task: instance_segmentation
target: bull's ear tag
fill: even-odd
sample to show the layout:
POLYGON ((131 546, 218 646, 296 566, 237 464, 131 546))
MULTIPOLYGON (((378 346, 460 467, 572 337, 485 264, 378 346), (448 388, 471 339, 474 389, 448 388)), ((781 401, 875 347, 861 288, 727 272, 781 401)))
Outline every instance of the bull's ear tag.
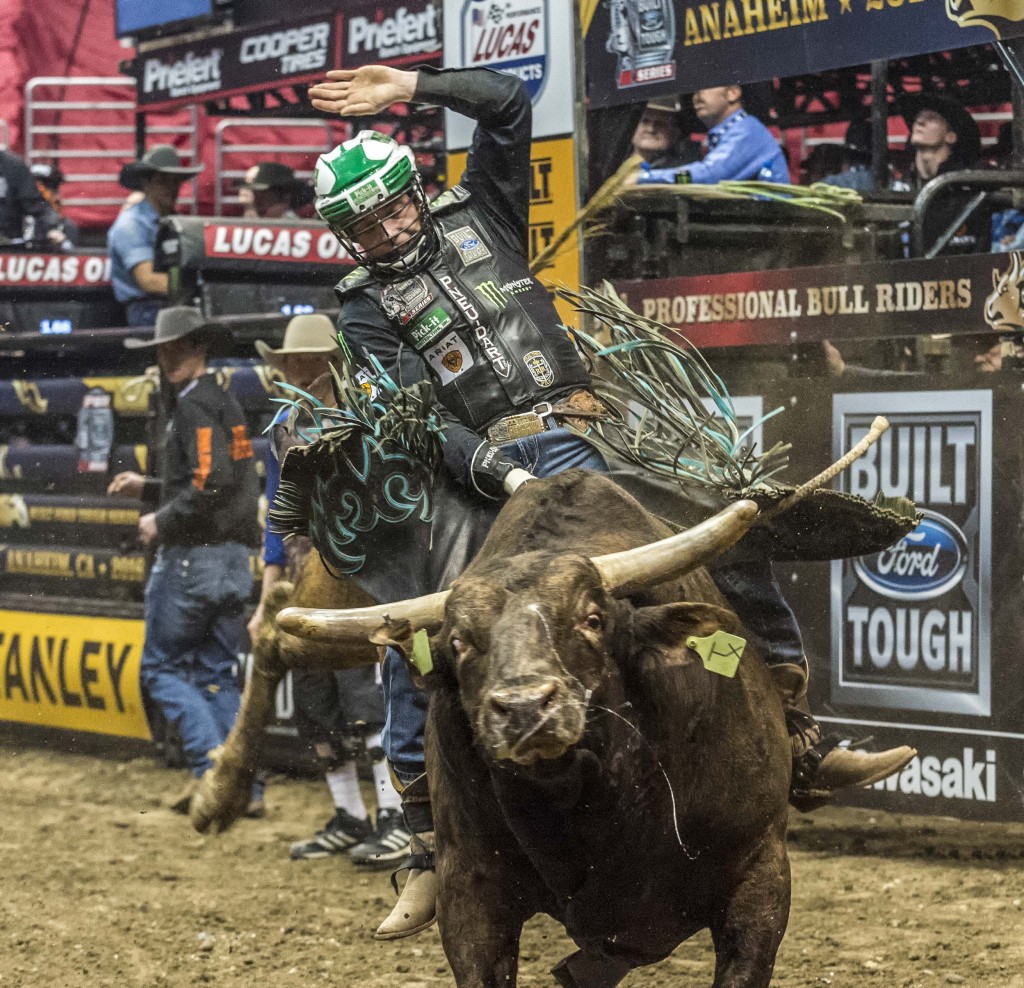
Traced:
POLYGON ((421 675, 428 675, 433 669, 433 665, 429 637, 425 630, 421 629, 413 634, 412 653, 412 662, 421 675))
POLYGON ((689 636, 686 643, 689 648, 697 652, 707 670, 728 678, 735 677, 747 640, 718 629, 714 634, 704 637, 689 636))

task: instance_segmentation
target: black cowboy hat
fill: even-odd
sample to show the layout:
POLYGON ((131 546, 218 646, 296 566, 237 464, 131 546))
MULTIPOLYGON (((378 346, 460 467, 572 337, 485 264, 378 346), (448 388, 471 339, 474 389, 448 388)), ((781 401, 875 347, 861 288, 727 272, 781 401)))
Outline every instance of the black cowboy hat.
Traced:
POLYGON ((50 189, 56 192, 64 181, 64 176, 58 165, 54 164, 37 163, 30 166, 30 172, 37 182, 50 189))
POLYGON ((215 324, 209 323, 198 308, 186 306, 176 306, 163 309, 158 312, 152 339, 128 338, 123 341, 125 348, 136 349, 153 347, 187 337, 193 337, 209 344, 225 334, 223 329, 215 324))
POLYGON ((273 189, 291 190, 303 184, 300 180, 296 178, 292 169, 285 165, 275 162, 263 162, 258 165, 253 180, 241 183, 240 188, 246 188, 255 191, 262 191, 273 189))
POLYGON ((153 173, 159 173, 179 176, 183 179, 194 177, 200 173, 205 166, 201 164, 196 166, 184 166, 177 150, 169 145, 157 145, 145 153, 141 159, 123 166, 118 180, 123 187, 140 192, 144 183, 153 173))
POLYGON ((971 115, 957 100, 943 93, 904 94, 899 100, 897 106, 908 127, 912 130, 914 121, 921 111, 930 110, 940 115, 957 135, 957 143, 951 148, 953 159, 966 165, 975 163, 981 154, 981 137, 979 127, 971 115))

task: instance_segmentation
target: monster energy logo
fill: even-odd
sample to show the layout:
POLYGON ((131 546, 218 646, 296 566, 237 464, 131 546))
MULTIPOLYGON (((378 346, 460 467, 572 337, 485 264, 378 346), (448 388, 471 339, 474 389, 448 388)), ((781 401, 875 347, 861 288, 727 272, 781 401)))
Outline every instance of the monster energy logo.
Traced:
POLYGON ((477 286, 477 292, 499 310, 504 308, 507 304, 509 299, 508 296, 496 282, 492 280, 488 280, 483 282, 477 286))

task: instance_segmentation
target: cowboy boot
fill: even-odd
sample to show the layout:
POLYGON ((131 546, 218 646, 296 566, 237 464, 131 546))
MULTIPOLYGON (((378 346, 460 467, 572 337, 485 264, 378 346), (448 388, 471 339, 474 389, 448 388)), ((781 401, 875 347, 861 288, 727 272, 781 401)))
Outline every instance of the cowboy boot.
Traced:
POLYGON ((793 766, 789 802, 800 811, 809 812, 829 802, 838 790, 850 787, 867 787, 901 770, 917 753, 915 749, 905 745, 879 752, 868 752, 858 747, 865 742, 854 742, 835 735, 824 735, 820 726, 811 713, 806 699, 807 673, 803 667, 792 664, 782 664, 769 669, 783 699, 785 716, 792 747, 793 766))
POLYGON ((434 865, 434 832, 427 778, 425 773, 400 790, 406 824, 411 832, 410 853, 392 875, 392 886, 400 897, 389 915, 373 934, 376 940, 395 940, 414 935, 428 928, 436 922, 437 877, 434 865), (399 894, 397 875, 403 871, 407 872, 405 883, 399 894))

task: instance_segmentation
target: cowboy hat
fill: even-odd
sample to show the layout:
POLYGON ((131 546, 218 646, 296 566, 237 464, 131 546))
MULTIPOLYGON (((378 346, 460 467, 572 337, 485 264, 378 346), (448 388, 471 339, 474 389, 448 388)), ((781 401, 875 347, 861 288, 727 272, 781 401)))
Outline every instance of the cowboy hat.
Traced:
POLYGON ((135 191, 141 191, 144 181, 153 174, 158 173, 179 176, 183 179, 197 176, 205 166, 201 164, 194 166, 183 166, 177 149, 169 145, 157 145, 145 153, 141 159, 124 165, 120 171, 119 181, 122 186, 135 191))
POLYGON ((256 166, 256 170, 252 180, 241 183, 240 188, 246 188, 255 191, 264 191, 270 189, 291 189, 302 184, 295 176, 293 170, 288 166, 275 162, 262 162, 256 166))
POLYGON ((912 131, 914 121, 921 111, 930 110, 942 117, 957 136, 957 140, 951 149, 953 159, 964 164, 973 164, 980 155, 982 146, 979 127, 969 112, 955 99, 943 93, 904 94, 898 101, 898 109, 909 127, 912 131))
POLYGON ((133 349, 153 347, 190 336, 197 336, 209 342, 216 334, 216 327, 208 323, 198 308, 184 306, 164 308, 158 312, 152 339, 128 338, 123 341, 126 348, 133 349))
POLYGON ((284 357, 294 354, 333 354, 340 351, 336 336, 335 326, 329 318, 322 314, 304 314, 292 318, 287 325, 282 346, 275 350, 263 341, 256 341, 255 346, 261 358, 269 365, 280 371, 284 372, 284 357))

